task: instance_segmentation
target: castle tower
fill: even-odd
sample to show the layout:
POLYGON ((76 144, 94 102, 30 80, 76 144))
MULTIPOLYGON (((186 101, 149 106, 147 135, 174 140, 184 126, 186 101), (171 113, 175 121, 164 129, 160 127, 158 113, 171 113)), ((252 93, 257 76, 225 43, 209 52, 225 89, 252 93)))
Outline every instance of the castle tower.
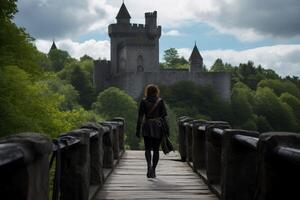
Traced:
POLYGON ((161 27, 157 25, 157 11, 145 13, 145 24, 131 24, 130 21, 131 17, 124 3, 123 2, 116 18, 118 23, 109 25, 108 31, 111 41, 111 68, 110 72, 112 76, 119 76, 124 73, 131 73, 152 72, 159 71, 159 39, 161 35, 161 27))
POLYGON ((192 53, 189 59, 190 69, 191 72, 199 72, 203 70, 203 59, 197 47, 196 43, 195 43, 192 53))

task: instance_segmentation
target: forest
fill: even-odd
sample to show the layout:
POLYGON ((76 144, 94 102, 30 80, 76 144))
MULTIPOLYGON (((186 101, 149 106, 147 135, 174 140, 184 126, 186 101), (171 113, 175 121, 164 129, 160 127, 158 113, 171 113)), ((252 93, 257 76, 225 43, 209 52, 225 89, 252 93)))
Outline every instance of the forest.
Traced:
MULTIPOLYGON (((126 149, 143 149, 142 143, 135 137, 135 129, 137 114, 138 102, 121 90, 114 87, 109 88, 104 91, 96 91, 93 87, 92 77, 94 60, 86 55, 78 59, 72 58, 68 52, 58 49, 53 49, 47 54, 39 52, 34 43, 34 39, 28 34, 24 28, 17 27, 12 18, 17 11, 15 0, 3 1, 0 10, 0 127, 0 137, 21 132, 37 132, 47 134, 54 138, 60 134, 75 128, 88 121, 98 121, 118 116, 126 118, 126 149)), ((229 122, 236 128, 251 130, 257 130, 261 132, 274 131, 283 131, 300 132, 300 81, 298 77, 281 77, 274 71, 255 64, 251 61, 235 66, 217 59, 211 67, 205 69, 210 72, 226 71, 232 73, 232 90, 231 101, 222 101, 218 94, 209 86, 198 86, 191 82, 185 81, 169 86, 160 85, 161 95, 165 100, 167 104, 171 129, 171 138, 176 145, 177 133, 176 119, 182 115, 188 115, 197 118, 215 120, 224 120, 229 122)), ((180 57, 176 49, 172 48, 165 51, 164 60, 161 64, 161 68, 187 68, 188 62, 184 57, 180 57)))

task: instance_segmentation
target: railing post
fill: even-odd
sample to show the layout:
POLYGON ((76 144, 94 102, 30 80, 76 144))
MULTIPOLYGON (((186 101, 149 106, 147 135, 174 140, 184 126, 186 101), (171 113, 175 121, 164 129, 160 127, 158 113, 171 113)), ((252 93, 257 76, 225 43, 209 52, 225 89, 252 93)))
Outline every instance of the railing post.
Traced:
POLYGON ((206 166, 207 168, 206 161, 207 152, 206 147, 206 130, 207 122, 197 127, 195 133, 195 149, 197 145, 198 146, 197 151, 197 158, 196 163, 197 161, 196 167, 201 176, 205 177, 207 180, 206 173, 206 166))
POLYGON ((90 139, 89 135, 91 131, 90 129, 79 129, 68 133, 67 136, 72 136, 78 138, 81 142, 68 148, 64 149, 61 154, 61 169, 62 167, 61 176, 61 200, 87 200, 89 196, 90 171, 90 154, 89 150, 90 144, 90 139))
POLYGON ((295 133, 284 133, 265 133, 260 135, 258 145, 258 163, 257 167, 258 173, 257 172, 258 181, 255 198, 255 200, 263 200, 286 199, 299 199, 299 185, 300 175, 299 171, 300 167, 300 135, 295 133))
POLYGON ((178 124, 179 132, 178 138, 179 146, 179 151, 181 158, 182 161, 186 161, 186 136, 184 123, 192 120, 192 118, 184 116, 184 117, 179 118, 178 124))
POLYGON ((111 125, 106 123, 100 122, 101 125, 105 127, 105 129, 103 137, 103 145, 104 150, 103 165, 104 168, 113 168, 114 164, 113 146, 112 135, 113 130, 111 125))
POLYGON ((0 191, 1 199, 20 200, 33 200, 31 199, 48 200, 49 168, 49 156, 52 151, 52 144, 50 139, 46 136, 33 133, 23 133, 3 138, 0 142, 0 151, 6 154, 0 157, 7 159, 0 161, 0 162, 4 162, 0 169, 0 191), (8 163, 5 165, 5 161, 8 161, 13 158, 17 158, 20 156, 15 163, 8 163))
POLYGON ((121 122, 119 129, 119 147, 121 151, 124 151, 125 149, 125 140, 124 142, 125 134, 125 119, 120 117, 115 117, 117 118, 113 118, 112 121, 121 122))
POLYGON ((186 155, 186 161, 189 165, 193 160, 192 149, 192 129, 194 120, 192 121, 186 122, 184 123, 185 129, 185 139, 186 155))
POLYGON ((222 144, 222 162, 221 185, 222 191, 221 200, 253 200, 255 190, 256 178, 256 149, 255 144, 252 146, 243 144, 234 137, 237 136, 247 136, 253 141, 258 141, 258 137, 259 133, 251 131, 229 129, 225 129, 224 132, 222 144))
POLYGON ((227 124, 229 123, 215 122, 209 122, 213 124, 207 126, 206 135, 206 149, 207 154, 206 158, 207 170, 206 169, 208 183, 217 191, 218 195, 222 194, 221 193, 221 189, 220 185, 221 179, 221 164, 222 142, 222 137, 223 137, 222 133, 218 133, 214 131, 215 128, 224 129, 229 128, 231 127, 227 124))
POLYGON ((93 136, 90 140, 90 165, 91 169, 90 178, 90 184, 93 185, 102 185, 104 181, 103 161, 104 152, 103 147, 103 136, 104 132, 103 128, 100 124, 94 123, 88 123, 83 126, 80 128, 84 128, 91 129, 91 131, 97 131, 97 135, 93 136))
POLYGON ((203 139, 203 135, 198 131, 198 127, 206 122, 205 120, 195 120, 193 124, 192 125, 192 151, 193 165, 193 169, 196 173, 201 167, 202 163, 205 158, 204 153, 203 155, 203 150, 205 147, 205 140, 203 139))

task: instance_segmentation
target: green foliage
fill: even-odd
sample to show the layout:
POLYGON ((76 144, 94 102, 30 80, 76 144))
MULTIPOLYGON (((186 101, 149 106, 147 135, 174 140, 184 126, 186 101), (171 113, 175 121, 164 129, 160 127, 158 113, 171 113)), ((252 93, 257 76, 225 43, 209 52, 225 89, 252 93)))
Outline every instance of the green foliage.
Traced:
POLYGON ((15 66, 7 66, 0 69, 0 132, 2 136, 19 132, 32 131, 46 133, 56 137, 59 133, 64 132, 76 127, 81 123, 93 118, 92 114, 90 114, 82 109, 75 109, 67 111, 60 111, 59 106, 64 100, 64 97, 58 93, 50 92, 50 87, 45 83, 30 80, 30 75, 23 70, 15 66))
POLYGON ((256 116, 255 118, 255 122, 257 127, 257 131, 261 132, 261 133, 265 132, 269 132, 273 130, 271 126, 267 120, 264 116, 256 116))
POLYGON ((252 61, 248 61, 248 63, 242 63, 237 67, 238 66, 233 66, 227 63, 224 64, 222 60, 218 58, 213 65, 210 70, 210 71, 215 72, 220 72, 224 71, 226 72, 230 72, 232 76, 232 85, 233 85, 238 82, 241 82, 245 84, 250 88, 254 90, 256 90, 257 85, 261 80, 270 79, 280 79, 279 75, 276 74, 273 70, 267 69, 262 68, 261 66, 255 67, 253 62, 252 61))
POLYGON ((194 83, 190 81, 180 81, 168 87, 165 86, 161 86, 161 91, 162 95, 166 100, 173 110, 178 116, 183 115, 188 115, 194 117, 198 116, 200 113, 208 118, 219 120, 227 120, 231 119, 231 114, 229 102, 225 102, 220 99, 219 95, 215 92, 213 88, 209 86, 199 86, 194 83))
POLYGON ((7 19, 5 20, 10 19, 12 19, 14 15, 17 11, 17 6, 16 4, 17 0, 1 0, 0 13, 0 20, 7 19))
POLYGON ((178 149, 178 131, 177 118, 178 118, 176 114, 169 106, 169 105, 166 104, 166 105, 168 116, 167 115, 168 122, 170 129, 170 139, 172 143, 173 144, 175 149, 178 149))
POLYGON ((64 111, 80 108, 80 106, 78 102, 79 94, 77 90, 70 84, 67 83, 59 78, 58 77, 55 73, 47 73, 49 74, 45 74, 45 78, 41 81, 39 82, 43 83, 44 82, 48 85, 49 89, 48 91, 44 91, 46 92, 44 93, 53 92, 57 93, 62 96, 64 100, 59 104, 59 108, 64 111))
POLYGON ((285 103, 289 105, 293 110, 294 115, 296 116, 299 121, 300 119, 300 99, 286 92, 286 93, 281 94, 280 99, 280 101, 285 103))
POLYGON ((78 93, 79 94, 78 99, 79 104, 83 106, 86 109, 90 109, 92 104, 96 99, 95 91, 92 84, 92 71, 92 66, 91 61, 85 60, 80 62, 76 61, 66 65, 63 70, 62 70, 58 73, 60 78, 64 80, 68 83, 72 85, 78 93))
POLYGON ((286 104, 285 103, 281 103, 279 99, 270 88, 258 88, 256 92, 255 99, 255 106, 256 114, 262 116, 264 116, 271 125, 272 126, 274 130, 282 131, 286 130, 287 131, 294 131, 296 127, 296 124, 295 117, 292 112, 291 108, 286 104))
POLYGON ((139 149, 139 142, 135 135, 137 118, 137 104, 132 97, 128 95, 123 91, 119 89, 114 87, 110 87, 102 92, 98 95, 97 100, 92 106, 95 113, 103 115, 106 119, 112 118, 117 116, 120 117, 124 117, 126 120, 126 142, 129 146, 130 149, 139 149))
POLYGON ((257 126, 254 120, 252 119, 250 119, 248 120, 240 126, 241 129, 248 130, 256 131, 257 130, 257 126))
POLYGON ((90 107, 93 102, 94 91, 90 80, 88 74, 83 71, 79 66, 75 66, 73 70, 70 75, 71 77, 71 82, 70 82, 79 93, 79 102, 83 107, 87 109, 90 108, 90 107))
MULTIPOLYGON (((59 133, 66 132, 79 126, 79 125, 88 121, 94 121, 102 119, 100 115, 85 110, 78 104, 78 100, 79 95, 72 85, 66 81, 62 81, 55 73, 45 71, 45 69, 55 71, 59 71, 63 69, 71 62, 79 62, 69 56, 67 52, 55 50, 48 56, 38 51, 33 44, 33 39, 23 28, 19 28, 11 21, 17 10, 15 0, 2 0, 0 8, 0 105, 0 136, 18 133, 19 132, 39 132, 48 134, 55 138, 59 133)), ((91 65, 92 61, 85 56, 82 61, 84 70, 89 71, 87 76, 90 80, 91 74, 91 65)))
POLYGON ((298 87, 293 83, 291 81, 285 80, 287 81, 279 80, 262 80, 258 85, 258 87, 267 87, 271 89, 275 92, 275 94, 279 96, 283 93, 287 92, 294 96, 298 98, 300 98, 300 91, 298 87))
POLYGON ((188 69, 189 67, 188 62, 184 57, 180 57, 177 50, 178 49, 172 48, 165 50, 163 58, 164 58, 165 62, 160 64, 161 66, 161 68, 170 69, 188 69))
POLYGON ((216 59, 216 60, 212 66, 210 70, 210 71, 217 72, 221 71, 225 71, 225 67, 222 60, 220 58, 216 59))
POLYGON ((245 84, 241 83, 236 83, 233 89, 232 94, 231 102, 232 106, 232 111, 234 116, 235 122, 235 124, 240 125, 250 120, 253 116, 253 111, 252 107, 254 95, 252 91, 245 84))
POLYGON ((49 59, 51 62, 50 68, 47 70, 50 70, 56 72, 61 71, 64 67, 67 62, 70 62, 71 58, 67 51, 63 51, 58 49, 52 49, 49 53, 48 55, 49 59))
POLYGON ((12 65, 17 66, 34 76, 40 76, 42 69, 40 68, 40 64, 44 55, 38 51, 32 43, 33 39, 26 33, 24 29, 18 28, 15 24, 8 20, 0 20, 0 67, 12 65))

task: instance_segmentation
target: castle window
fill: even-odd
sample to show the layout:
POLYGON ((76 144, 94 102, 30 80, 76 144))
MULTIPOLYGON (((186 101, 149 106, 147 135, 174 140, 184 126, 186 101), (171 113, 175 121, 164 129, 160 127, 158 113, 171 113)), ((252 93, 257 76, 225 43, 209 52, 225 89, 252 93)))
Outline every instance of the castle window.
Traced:
POLYGON ((137 58, 137 72, 143 72, 144 70, 143 64, 144 64, 143 56, 141 55, 140 54, 137 58))
POLYGON ((137 68, 137 72, 143 72, 144 70, 143 66, 142 65, 138 65, 137 68))

